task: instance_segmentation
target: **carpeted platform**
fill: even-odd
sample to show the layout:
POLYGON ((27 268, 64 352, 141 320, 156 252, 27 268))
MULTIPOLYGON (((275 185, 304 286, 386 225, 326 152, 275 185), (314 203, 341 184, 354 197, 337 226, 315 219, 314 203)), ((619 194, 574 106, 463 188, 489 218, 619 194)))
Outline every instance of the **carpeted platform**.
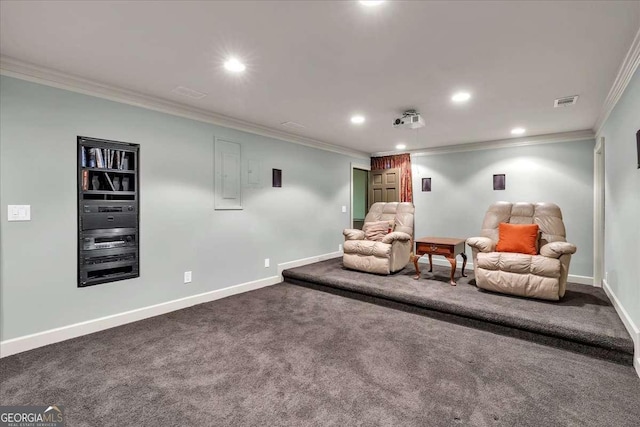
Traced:
POLYGON ((633 368, 579 354, 284 283, 0 359, 0 401, 3 405, 64 404, 67 426, 433 426, 636 426, 640 415, 640 381, 633 368))
POLYGON ((283 275, 288 282, 329 291, 386 305, 396 303, 394 307, 414 311, 441 318, 449 314, 446 320, 462 322, 477 327, 587 354, 632 365, 634 346, 632 340, 603 290, 595 287, 569 283, 565 296, 561 301, 555 302, 516 297, 484 291, 473 285, 473 270, 466 272, 468 277, 460 277, 460 269, 456 273, 457 286, 450 286, 448 282, 450 271, 449 267, 434 266, 433 273, 428 273, 428 266, 422 268, 421 280, 414 280, 415 271, 412 265, 389 277, 348 270, 343 267, 341 257, 284 271, 283 275))

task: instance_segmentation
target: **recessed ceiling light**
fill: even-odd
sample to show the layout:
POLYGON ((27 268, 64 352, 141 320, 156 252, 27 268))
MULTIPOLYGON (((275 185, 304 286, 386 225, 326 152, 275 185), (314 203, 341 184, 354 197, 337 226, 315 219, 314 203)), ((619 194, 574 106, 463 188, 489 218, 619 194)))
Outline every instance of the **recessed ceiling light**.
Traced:
POLYGON ((231 58, 224 63, 224 67, 229 71, 234 72, 243 72, 246 68, 246 66, 237 59, 235 58, 231 58))
POLYGON ((399 150, 402 150, 406 148, 406 145, 404 144, 397 144, 395 148, 399 150))
POLYGON ((471 97, 471 94, 467 92, 458 92, 453 95, 451 99, 453 102, 460 103, 468 101, 471 97))
POLYGON ((511 134, 516 135, 521 135, 525 133, 526 131, 526 129, 521 127, 516 127, 511 130, 511 134))
POLYGON ((383 0, 361 0, 360 3, 361 4, 365 6, 376 6, 384 2, 383 0))
POLYGON ((365 117, 360 115, 356 115, 351 117, 351 122, 355 124, 361 124, 365 122, 365 117))

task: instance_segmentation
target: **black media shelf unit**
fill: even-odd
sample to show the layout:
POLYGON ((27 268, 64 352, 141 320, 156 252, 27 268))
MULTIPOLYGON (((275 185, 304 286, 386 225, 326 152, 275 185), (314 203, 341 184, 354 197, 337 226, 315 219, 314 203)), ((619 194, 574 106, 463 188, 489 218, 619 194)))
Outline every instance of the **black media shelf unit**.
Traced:
POLYGON ((139 277, 139 156, 140 146, 135 144, 78 136, 77 162, 78 214, 78 288, 139 277))

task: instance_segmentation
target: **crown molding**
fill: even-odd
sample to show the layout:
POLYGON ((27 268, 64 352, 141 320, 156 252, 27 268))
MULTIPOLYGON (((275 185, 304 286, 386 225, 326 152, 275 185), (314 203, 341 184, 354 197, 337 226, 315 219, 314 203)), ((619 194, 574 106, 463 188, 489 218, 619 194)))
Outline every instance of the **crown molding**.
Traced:
POLYGON ((635 72, 640 65, 640 29, 639 29, 619 69, 615 80, 609 92, 594 126, 594 133, 598 135, 609 116, 624 92, 635 72))
POLYGON ((290 133, 212 112, 204 109, 189 106, 179 103, 121 88, 104 84, 14 59, 6 56, 0 56, 0 75, 12 77, 49 86, 143 108, 234 129, 327 151, 362 159, 370 159, 369 153, 350 149, 314 139, 296 135, 290 133))
MULTIPOLYGON (((595 135, 591 129, 558 133, 516 138, 496 140, 436 147, 425 149, 404 151, 403 153, 410 153, 412 157, 419 157, 423 156, 463 152, 517 147, 555 143, 577 141, 594 139, 595 135)), ((371 157, 390 155, 395 155, 402 152, 394 151, 384 152, 373 153, 371 157)))

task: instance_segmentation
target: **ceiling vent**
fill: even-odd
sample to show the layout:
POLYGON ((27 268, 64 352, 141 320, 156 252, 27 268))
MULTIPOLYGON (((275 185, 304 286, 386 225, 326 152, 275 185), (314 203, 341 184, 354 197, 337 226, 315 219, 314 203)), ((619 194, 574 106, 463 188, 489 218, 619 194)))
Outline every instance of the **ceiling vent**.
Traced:
POLYGON ((572 96, 560 98, 555 100, 554 103, 554 108, 571 106, 576 104, 579 96, 575 95, 576 96, 572 96))
POLYGON ((283 126, 294 129, 301 129, 305 128, 305 126, 296 122, 288 121, 280 124, 283 126))
POLYGON ((199 99, 203 98, 207 95, 205 94, 197 91, 183 86, 179 86, 172 90, 172 92, 173 92, 180 95, 188 97, 194 99, 199 99))

